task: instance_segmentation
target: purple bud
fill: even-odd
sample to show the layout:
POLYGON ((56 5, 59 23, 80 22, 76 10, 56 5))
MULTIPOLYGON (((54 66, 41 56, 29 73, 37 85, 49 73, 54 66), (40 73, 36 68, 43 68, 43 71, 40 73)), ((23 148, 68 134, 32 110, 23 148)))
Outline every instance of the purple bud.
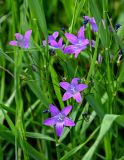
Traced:
POLYGON ((115 30, 117 31, 121 26, 122 25, 117 23, 115 26, 115 30))
POLYGON ((50 112, 49 109, 45 109, 43 112, 45 115, 45 113, 49 113, 50 112))
POLYGON ((101 54, 99 54, 98 57, 98 63, 101 64, 102 63, 102 59, 103 59, 101 54))
POLYGON ((53 49, 49 49, 49 53, 51 56, 55 55, 55 50, 53 49))
POLYGON ((63 27, 61 27, 61 29, 64 33, 65 32, 65 28, 63 27))

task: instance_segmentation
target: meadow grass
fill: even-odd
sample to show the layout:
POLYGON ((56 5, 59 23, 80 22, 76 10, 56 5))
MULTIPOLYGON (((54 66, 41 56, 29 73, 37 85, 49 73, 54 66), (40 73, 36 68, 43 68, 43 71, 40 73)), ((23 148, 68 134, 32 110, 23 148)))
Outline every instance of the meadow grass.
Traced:
POLYGON ((124 36, 124 0, 117 0, 68 0, 0 0, 0 160, 89 160, 124 160, 124 140, 123 136, 124 128, 124 99, 124 59, 123 55, 124 51, 124 46, 123 42, 124 36), (58 30, 59 36, 63 38, 64 44, 69 45, 69 43, 64 36, 65 32, 71 33, 76 35, 78 30, 83 24, 85 14, 90 17, 94 17, 99 31, 93 33, 89 24, 86 27, 85 36, 90 40, 95 39, 95 47, 89 46, 79 54, 76 59, 73 55, 65 54, 57 48, 54 55, 50 54, 47 36, 58 30), (69 116, 75 123, 76 125, 72 127, 64 127, 63 134, 59 137, 56 135, 55 128, 44 125, 44 120, 50 117, 50 113, 44 113, 46 109, 49 109, 49 104, 53 104, 61 110, 66 106, 72 105, 72 110, 69 116), (69 82, 75 77, 80 78, 80 82, 85 84, 89 87, 81 93, 83 98, 82 103, 78 103, 72 98, 66 101, 62 101, 64 91, 59 84, 61 82, 69 82), (10 46, 9 41, 15 39, 14 34, 18 32, 23 34, 30 29, 32 30, 30 41, 30 48, 26 49, 19 47, 10 46), (116 23, 122 24, 120 28, 116 29, 115 26, 116 23), (102 62, 98 61, 99 53, 102 57, 102 62), (46 46, 41 45, 43 40, 46 40, 46 46), (101 21, 104 20, 104 25, 101 21), (64 27, 64 32, 61 28, 64 27))

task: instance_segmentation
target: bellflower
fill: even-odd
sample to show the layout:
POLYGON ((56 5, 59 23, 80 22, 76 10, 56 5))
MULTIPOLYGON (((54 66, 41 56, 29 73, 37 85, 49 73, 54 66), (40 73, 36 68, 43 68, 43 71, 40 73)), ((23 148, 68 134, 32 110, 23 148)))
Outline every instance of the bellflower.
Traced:
POLYGON ((88 86, 85 84, 78 84, 78 80, 81 80, 78 78, 73 78, 70 84, 67 82, 60 82, 60 85, 63 89, 67 90, 66 91, 63 96, 62 99, 64 101, 65 101, 71 98, 72 96, 79 104, 82 100, 80 92, 87 88, 88 86))
POLYGON ((92 28, 93 33, 94 32, 98 32, 98 28, 95 20, 94 17, 91 17, 91 18, 87 16, 84 16, 84 20, 90 23, 90 24, 92 28))
MULTIPOLYGON (((58 38, 59 33, 57 31, 55 32, 51 35, 48 36, 48 44, 52 43, 51 42, 51 41, 56 40, 57 36, 58 38)), ((45 40, 42 42, 45 47, 46 44, 46 40, 45 40)))
POLYGON ((49 111, 51 114, 52 118, 47 118, 49 119, 44 120, 44 125, 51 126, 55 126, 57 136, 59 136, 59 138, 62 134, 64 126, 75 126, 75 124, 72 120, 67 117, 67 116, 70 112, 72 108, 72 106, 67 106, 60 111, 59 110, 57 107, 51 104, 49 106, 49 111))
POLYGON ((17 46, 21 48, 25 48, 25 49, 30 47, 30 42, 29 42, 32 31, 33 30, 29 30, 25 32, 24 37, 23 35, 19 33, 15 33, 16 40, 10 41, 9 44, 13 46, 17 46))
POLYGON ((77 58, 78 54, 83 50, 86 49, 87 45, 89 44, 89 40, 87 39, 85 39, 84 30, 85 32, 85 27, 84 26, 80 28, 76 37, 75 35, 69 33, 65 33, 65 36, 67 39, 72 45, 70 45, 66 47, 65 46, 64 53, 72 54, 75 54, 75 58, 77 58))
MULTIPOLYGON (((50 48, 63 50, 64 46, 62 43, 63 43, 63 39, 61 37, 58 41, 57 43, 56 39, 59 35, 59 33, 57 31, 55 32, 51 35, 48 36, 48 44, 50 47, 50 48)), ((46 44, 46 40, 45 40, 42 42, 45 47, 46 44)))

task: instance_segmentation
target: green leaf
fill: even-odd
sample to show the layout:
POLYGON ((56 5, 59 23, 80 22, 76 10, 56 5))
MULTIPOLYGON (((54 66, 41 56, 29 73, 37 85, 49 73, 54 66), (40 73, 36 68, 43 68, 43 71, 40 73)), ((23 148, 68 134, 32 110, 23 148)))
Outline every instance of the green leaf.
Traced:
POLYGON ((52 66, 51 64, 49 67, 51 75, 53 86, 55 91, 56 97, 57 97, 60 104, 60 107, 63 108, 64 107, 64 103, 63 103, 61 94, 60 89, 58 78, 58 76, 55 70, 52 66))
POLYGON ((102 24, 102 19, 99 11, 97 5, 96 0, 89 0, 89 4, 92 14, 94 17, 97 24, 100 35, 101 40, 104 47, 107 47, 107 41, 105 37, 106 34, 104 33, 106 33, 104 28, 102 24))
MULTIPOLYGON (((10 118, 2 108, 1 109, 2 111, 8 124, 11 129, 13 134, 16 135, 16 129, 11 119, 10 118)), ((0 107, 1 107, 1 106, 0 105, 0 107)))
POLYGON ((6 127, 4 125, 0 124, 0 137, 1 137, 7 141, 13 144, 14 144, 15 139, 13 133, 12 135, 12 131, 11 131, 6 127))
POLYGON ((3 104, 0 104, 0 108, 2 108, 6 110, 8 112, 15 115, 15 110, 3 104))
POLYGON ((3 49, 0 49, 0 55, 2 56, 7 60, 12 63, 15 63, 13 59, 5 53, 1 50, 3 49))
POLYGON ((84 97, 86 98, 88 102, 91 106, 96 112, 100 118, 103 118, 104 114, 104 112, 102 108, 102 104, 100 104, 96 101, 94 96, 92 95, 88 95, 84 97))
POLYGON ((116 121, 120 126, 124 127, 124 115, 120 115, 116 120, 116 121))
POLYGON ((123 61, 120 69, 120 73, 117 79, 117 84, 120 85, 123 81, 124 83, 124 61, 123 61))
POLYGON ((43 139, 50 141, 56 141, 54 139, 48 136, 43 134, 30 132, 26 132, 26 136, 30 138, 43 139))
POLYGON ((28 4, 29 4, 30 11, 35 17, 38 21, 40 28, 44 35, 45 39, 47 39, 47 29, 45 17, 43 8, 43 4, 42 0, 41 1, 37 0, 28 0, 28 4))
POLYGON ((91 134, 87 140, 78 146, 72 149, 59 160, 68 160, 68 158, 72 156, 77 152, 84 146, 85 146, 85 144, 91 140, 94 136, 97 131, 98 131, 99 127, 98 126, 92 134, 91 134))
POLYGON ((33 92, 41 101, 47 108, 49 104, 49 102, 47 98, 43 92, 42 91, 38 84, 31 81, 29 81, 27 82, 29 86, 33 92))
POLYGON ((124 25, 122 26, 117 30, 117 34, 121 40, 124 38, 124 25))
POLYGON ((104 117, 102 122, 101 125, 100 131, 98 136, 96 140, 93 145, 92 145, 88 151, 84 156, 82 159, 83 160, 92 160, 93 159, 93 155, 95 152, 99 144, 102 140, 111 127, 112 123, 120 116, 118 115, 110 114, 106 114, 104 117))
MULTIPOLYGON (((0 137, 4 138, 5 140, 13 144, 15 144, 15 138, 11 131, 6 127, 5 126, 0 124, 0 137)), ((25 144, 27 148, 27 151, 30 157, 31 157, 35 160, 43 160, 41 159, 46 160, 45 156, 40 152, 39 152, 33 147, 28 143, 26 141, 26 144, 25 144)), ((16 144, 21 147, 19 143, 16 144)))

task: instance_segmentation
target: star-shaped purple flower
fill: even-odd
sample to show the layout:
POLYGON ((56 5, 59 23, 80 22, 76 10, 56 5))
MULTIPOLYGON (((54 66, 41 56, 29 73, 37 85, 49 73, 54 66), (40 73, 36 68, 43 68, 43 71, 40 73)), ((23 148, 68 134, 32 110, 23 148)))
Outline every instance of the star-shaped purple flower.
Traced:
POLYGON ((98 28, 95 20, 94 17, 91 17, 91 18, 87 16, 84 16, 84 20, 90 23, 90 24, 92 28, 93 33, 94 32, 98 32, 98 28))
POLYGON ((49 111, 51 114, 52 118, 47 118, 49 119, 44 120, 44 125, 51 126, 55 126, 57 136, 59 136, 59 138, 62 134, 64 126, 75 126, 75 124, 72 120, 67 117, 67 116, 70 112, 72 108, 72 106, 67 106, 60 111, 59 110, 57 107, 51 104, 49 106, 49 111))
POLYGON ((22 48, 26 48, 25 49, 30 47, 30 42, 29 42, 32 31, 33 30, 29 30, 25 32, 24 37, 23 35, 19 33, 15 33, 16 40, 10 41, 9 44, 13 46, 17 46, 22 48))
POLYGON ((84 26, 80 28, 78 32, 78 35, 76 36, 72 34, 68 33, 65 33, 65 36, 67 39, 72 45, 67 46, 66 48, 65 46, 64 53, 72 54, 75 54, 75 57, 76 59, 78 55, 82 50, 86 49, 87 45, 89 44, 89 40, 87 39, 85 39, 84 30, 85 32, 85 27, 84 26))
MULTIPOLYGON (((51 35, 48 36, 48 43, 50 47, 50 48, 63 50, 64 46, 62 43, 63 43, 63 39, 61 37, 58 41, 57 43, 56 39, 59 35, 59 33, 57 31, 55 32, 51 35)), ((45 40, 42 42, 44 46, 46 45, 46 41, 45 40)))
POLYGON ((88 86, 85 84, 78 84, 78 80, 81 80, 78 78, 73 78, 71 82, 71 84, 70 84, 67 82, 60 82, 60 86, 64 89, 66 90, 66 91, 63 96, 62 99, 64 101, 65 101, 71 98, 72 96, 79 104, 82 100, 80 92, 87 88, 88 86))

